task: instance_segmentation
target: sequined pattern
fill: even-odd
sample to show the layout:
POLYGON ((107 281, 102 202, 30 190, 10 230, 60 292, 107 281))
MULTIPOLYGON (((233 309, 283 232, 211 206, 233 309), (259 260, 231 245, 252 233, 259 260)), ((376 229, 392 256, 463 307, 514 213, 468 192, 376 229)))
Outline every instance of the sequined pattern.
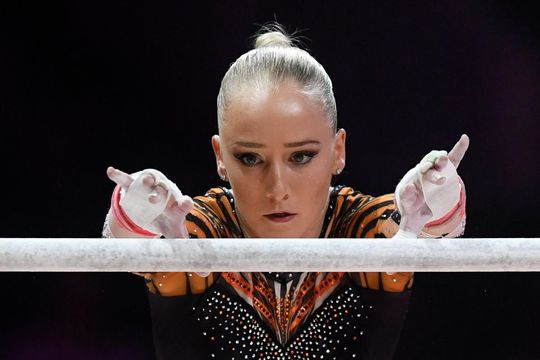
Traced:
POLYGON ((361 301, 360 297, 352 287, 347 286, 326 300, 323 304, 310 318, 300 331, 285 344, 281 344, 275 337, 273 332, 259 317, 245 301, 221 289, 216 289, 206 296, 201 305, 196 310, 197 320, 201 325, 205 337, 209 339, 212 349, 212 358, 225 359, 261 359, 274 360, 325 359, 354 359, 358 357, 358 351, 364 336, 364 323, 367 316, 367 310, 361 301))
POLYGON ((303 326, 313 313, 323 302, 342 282, 345 273, 329 273, 321 272, 303 273, 285 277, 292 279, 288 281, 283 280, 285 274, 267 273, 235 273, 227 272, 222 274, 221 280, 230 291, 237 294, 249 305, 253 308, 260 318, 274 334, 278 342, 283 345, 303 326))

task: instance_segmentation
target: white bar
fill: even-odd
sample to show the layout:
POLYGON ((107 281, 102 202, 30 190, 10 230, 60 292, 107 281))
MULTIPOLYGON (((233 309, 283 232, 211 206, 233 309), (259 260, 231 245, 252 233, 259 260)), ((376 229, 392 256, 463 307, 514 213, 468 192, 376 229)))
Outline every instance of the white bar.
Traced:
POLYGON ((540 271, 540 238, 412 239, 256 239, 118 239, 82 238, 0 238, 0 271, 89 272, 97 271, 118 272, 190 271, 194 272, 249 271, 293 272, 308 271, 421 271, 425 272, 516 271, 540 271))

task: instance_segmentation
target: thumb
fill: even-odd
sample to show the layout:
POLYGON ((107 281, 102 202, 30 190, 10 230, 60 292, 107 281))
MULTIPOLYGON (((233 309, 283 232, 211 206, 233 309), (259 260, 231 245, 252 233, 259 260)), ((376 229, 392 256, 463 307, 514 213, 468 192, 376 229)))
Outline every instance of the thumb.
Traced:
POLYGON ((128 187, 132 184, 134 180, 132 176, 126 173, 111 166, 110 165, 107 169, 107 174, 108 178, 124 189, 128 187))
POLYGON ((186 195, 182 195, 180 199, 177 200, 177 205, 181 212, 186 213, 188 213, 193 209, 194 205, 193 201, 190 197, 186 195))

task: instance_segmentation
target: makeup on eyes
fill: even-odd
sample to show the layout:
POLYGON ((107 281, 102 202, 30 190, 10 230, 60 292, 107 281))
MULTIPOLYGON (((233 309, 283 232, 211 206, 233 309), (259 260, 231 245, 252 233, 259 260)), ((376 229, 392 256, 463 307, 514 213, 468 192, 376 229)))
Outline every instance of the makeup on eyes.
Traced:
MULTIPOLYGON (((309 164, 319 153, 319 150, 307 149, 305 150, 301 150, 295 151, 288 157, 288 161, 289 161, 294 165, 300 166, 309 164), (300 159, 297 157, 301 157, 300 159)), ((249 167, 255 166, 263 162, 260 155, 256 153, 252 152, 245 152, 240 151, 232 154, 240 163, 249 167)))

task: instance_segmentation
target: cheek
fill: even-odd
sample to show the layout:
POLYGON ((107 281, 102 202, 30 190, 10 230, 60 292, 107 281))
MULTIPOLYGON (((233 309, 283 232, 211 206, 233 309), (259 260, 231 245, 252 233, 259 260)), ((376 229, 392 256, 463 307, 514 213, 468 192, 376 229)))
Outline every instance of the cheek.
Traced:
POLYGON ((242 209, 252 209, 260 203, 259 199, 260 195, 263 191, 260 177, 245 171, 241 166, 234 161, 227 164, 226 165, 229 182, 229 184, 233 191, 236 204, 235 205, 238 211, 242 213, 242 209))
POLYGON ((330 156, 326 156, 318 159, 318 161, 311 166, 306 169, 304 176, 304 184, 309 184, 308 188, 309 187, 314 187, 329 186, 331 180, 332 174, 332 160, 330 156))
POLYGON ((253 177, 253 178, 243 175, 238 176, 231 176, 230 181, 231 188, 232 188, 236 198, 242 203, 249 202, 254 202, 256 195, 262 193, 263 191, 261 184, 260 179, 253 177))
POLYGON ((317 165, 312 167, 303 174, 297 178, 295 189, 295 193, 301 196, 301 201, 305 204, 304 207, 311 212, 319 212, 319 207, 324 205, 327 201, 329 186, 330 188, 332 174, 330 170, 329 161, 320 161, 317 165))

